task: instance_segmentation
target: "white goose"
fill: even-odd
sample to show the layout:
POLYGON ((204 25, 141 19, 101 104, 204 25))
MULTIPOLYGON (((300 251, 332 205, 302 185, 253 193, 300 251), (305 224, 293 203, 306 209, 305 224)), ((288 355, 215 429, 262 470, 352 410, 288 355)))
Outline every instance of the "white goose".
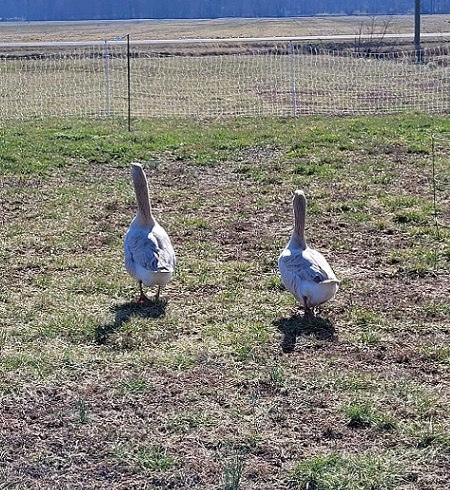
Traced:
POLYGON ((314 307, 332 299, 338 290, 339 282, 330 266, 322 254, 308 246, 305 239, 306 203, 304 191, 296 190, 293 200, 294 222, 294 230, 288 243, 278 259, 278 265, 282 281, 285 286, 293 295, 299 303, 303 305, 306 319, 310 320, 315 317, 314 307))
POLYGON ((153 216, 149 198, 148 183, 144 172, 140 163, 131 163, 131 173, 137 201, 137 214, 131 223, 124 240, 125 266, 129 274, 139 282, 140 290, 139 303, 144 303, 149 300, 143 291, 143 285, 149 287, 157 285, 156 299, 159 299, 161 287, 167 284, 173 277, 176 263, 174 250, 169 237, 165 230, 158 223, 153 216))

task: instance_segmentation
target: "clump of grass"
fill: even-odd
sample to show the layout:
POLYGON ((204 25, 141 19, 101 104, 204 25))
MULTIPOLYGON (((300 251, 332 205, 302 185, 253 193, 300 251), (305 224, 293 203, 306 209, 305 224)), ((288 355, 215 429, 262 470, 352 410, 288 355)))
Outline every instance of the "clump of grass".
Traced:
POLYGON ((222 463, 223 479, 223 490, 239 490, 241 487, 241 481, 245 464, 245 460, 243 455, 236 452, 232 457, 228 458, 222 463))
POLYGON ((304 460, 297 464, 291 473, 290 482, 291 487, 297 490, 386 490, 399 488, 402 483, 406 483, 406 479, 401 470, 398 463, 398 456, 386 453, 383 455, 375 453, 365 453, 358 455, 345 455, 337 453, 326 455, 318 455, 304 460))
POLYGON ((178 219, 178 225, 183 227, 187 229, 193 229, 204 230, 209 228, 209 224, 207 220, 205 218, 201 217, 191 217, 183 216, 178 219))
POLYGON ((382 320, 379 314, 375 312, 371 309, 361 306, 354 306, 351 311, 351 316, 354 323, 359 327, 368 328, 372 329, 379 326, 382 320))
POLYGON ((206 427, 210 427, 215 425, 213 418, 208 415, 201 413, 186 411, 181 412, 171 416, 167 423, 168 430, 173 432, 180 433, 188 433, 193 431, 199 428, 206 427))
POLYGON ((151 445, 141 445, 134 447, 127 447, 120 444, 116 449, 116 456, 118 460, 130 466, 137 467, 145 472, 158 473, 162 473, 173 469, 176 465, 175 459, 168 453, 167 449, 161 446, 149 444, 151 445))
POLYGON ((269 277, 266 282, 268 290, 278 291, 282 291, 286 289, 282 283, 281 278, 278 274, 274 274, 274 275, 269 277))
POLYGON ((423 213, 419 211, 404 211, 406 212, 396 213, 393 219, 394 222, 402 224, 406 224, 410 223, 417 224, 426 224, 429 220, 429 215, 423 213))
POLYGON ((375 381, 371 379, 371 377, 361 373, 349 372, 331 372, 327 374, 326 379, 332 389, 342 392, 347 392, 351 393, 371 390, 375 386, 375 381))
POLYGON ((450 305, 439 302, 433 301, 429 303, 424 305, 423 305, 422 309, 425 314, 430 317, 439 317, 444 318, 450 314, 450 305))
POLYGON ((141 467, 147 470, 158 472, 163 472, 171 469, 175 466, 175 462, 173 458, 164 448, 158 447, 150 447, 148 448, 142 448, 137 450, 135 454, 136 460, 141 467))
POLYGON ((409 413, 411 412, 420 419, 428 420, 446 411, 442 404, 439 390, 419 383, 413 380, 402 380, 395 381, 392 385, 388 387, 389 392, 395 397, 397 406, 405 410, 409 413))
POLYGON ((285 380, 285 376, 283 366, 278 363, 277 363, 270 367, 269 376, 270 382, 272 383, 274 387, 280 388, 284 386, 285 380))
POLYGON ((401 274, 414 277, 424 277, 435 274, 436 270, 440 267, 445 268, 443 255, 440 251, 426 246, 421 247, 416 247, 405 250, 392 250, 387 257, 387 262, 391 264, 398 264, 398 273, 401 274))
POLYGON ((371 403, 367 401, 363 402, 353 402, 343 407, 343 412, 347 419, 347 425, 354 428, 365 427, 369 427, 376 424, 376 419, 374 411, 371 403))
POLYGON ((370 329, 371 330, 363 331, 361 332, 358 338, 359 343, 360 343, 364 346, 372 347, 380 343, 380 336, 374 331, 370 329))
POLYGON ((379 430, 391 430, 395 428, 396 424, 395 420, 391 417, 376 410, 370 400, 355 400, 342 407, 342 411, 347 420, 347 426, 354 428, 366 428, 373 427, 379 430))
POLYGON ((89 411, 88 406, 84 399, 80 398, 79 398, 76 404, 76 406, 78 417, 80 424, 84 424, 88 423, 88 415, 89 411))
POLYGON ((131 377, 130 379, 124 380, 119 383, 120 388, 123 393, 136 394, 142 394, 148 392, 151 388, 147 381, 139 377, 131 377))
POLYGON ((438 448, 442 448, 446 451, 450 450, 450 432, 448 427, 443 427, 442 424, 435 422, 431 416, 427 421, 423 424, 417 422, 409 424, 406 431, 408 435, 412 437, 417 448, 422 449, 431 447, 438 448))
POLYGON ((424 356, 425 357, 441 364, 450 365, 450 346, 446 345, 443 346, 439 345, 432 345, 430 346, 424 346, 421 350, 424 356))

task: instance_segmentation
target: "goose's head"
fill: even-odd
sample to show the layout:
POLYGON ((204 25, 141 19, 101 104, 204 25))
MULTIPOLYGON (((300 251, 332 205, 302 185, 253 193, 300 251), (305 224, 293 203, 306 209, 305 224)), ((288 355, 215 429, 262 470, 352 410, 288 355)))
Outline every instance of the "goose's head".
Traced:
POLYGON ((139 163, 132 163, 130 164, 132 177, 139 175, 143 173, 143 169, 141 164, 139 163))
POLYGON ((147 179, 145 173, 141 164, 136 162, 130 163, 131 171, 131 176, 135 186, 136 193, 145 192, 141 189, 147 188, 147 179))
POLYGON ((294 194, 293 201, 293 203, 294 213, 298 212, 305 213, 306 211, 307 202, 305 194, 303 190, 296 190, 294 194))
POLYGON ((306 198, 305 194, 303 190, 296 190, 294 194, 294 198, 293 199, 294 203, 297 202, 302 202, 306 203, 306 198))

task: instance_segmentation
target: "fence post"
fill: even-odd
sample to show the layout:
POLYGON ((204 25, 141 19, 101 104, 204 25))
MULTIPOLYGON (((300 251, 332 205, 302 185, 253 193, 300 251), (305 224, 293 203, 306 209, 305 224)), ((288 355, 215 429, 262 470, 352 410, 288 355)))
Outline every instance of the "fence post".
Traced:
POLYGON ((110 116, 110 92, 109 69, 109 62, 108 43, 109 42, 105 41, 104 49, 105 67, 105 112, 106 116, 110 116))
POLYGON ((290 77, 291 95, 293 114, 294 118, 295 117, 297 116, 297 112, 296 89, 295 69, 294 62, 294 55, 293 42, 289 40, 289 46, 290 68, 290 77))
POLYGON ((128 130, 130 133, 131 129, 131 82, 130 61, 130 35, 128 32, 127 37, 127 68, 128 100, 128 130))

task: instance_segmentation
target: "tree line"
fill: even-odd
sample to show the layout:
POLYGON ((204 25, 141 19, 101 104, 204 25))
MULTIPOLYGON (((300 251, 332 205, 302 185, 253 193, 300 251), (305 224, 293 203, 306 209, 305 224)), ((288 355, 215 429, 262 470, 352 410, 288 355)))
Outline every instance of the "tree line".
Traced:
MULTIPOLYGON (((0 20, 5 21, 13 20, 34 21, 76 20, 125 19, 141 18, 152 19, 178 19, 236 17, 286 17, 311 16, 324 14, 335 15, 357 15, 410 14, 414 13, 414 0, 316 0, 312 2, 305 0, 173 0, 165 2, 157 0, 0 0, 0 20)), ((450 0, 421 0, 421 12, 425 14, 450 13, 450 0)))

